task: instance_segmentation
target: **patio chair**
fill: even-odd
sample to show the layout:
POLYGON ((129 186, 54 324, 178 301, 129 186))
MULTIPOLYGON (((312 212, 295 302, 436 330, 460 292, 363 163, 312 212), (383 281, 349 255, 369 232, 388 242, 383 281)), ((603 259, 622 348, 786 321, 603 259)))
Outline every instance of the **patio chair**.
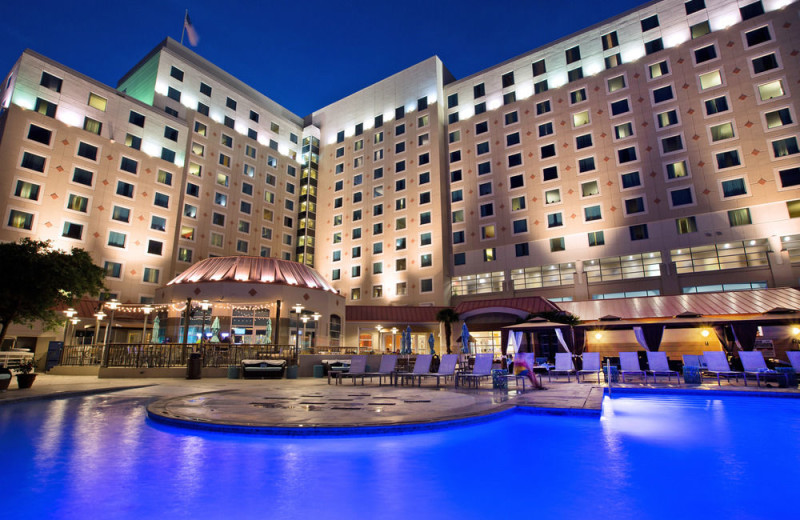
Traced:
POLYGON ((455 378, 455 374, 456 364, 458 360, 458 354, 446 354, 442 356, 437 372, 431 372, 416 374, 412 377, 412 385, 413 383, 413 378, 416 377, 418 381, 418 386, 421 386, 422 378, 436 378, 436 382, 437 388, 440 384, 440 381, 443 377, 446 385, 448 378, 455 378))
POLYGON ((597 376, 597 382, 600 383, 600 377, 603 372, 601 364, 600 355, 598 352, 587 352, 582 355, 583 368, 576 373, 576 379, 581 383, 580 376, 584 375, 584 381, 587 374, 595 373, 597 376))
POLYGON ((568 353, 557 353, 555 357, 555 367, 548 371, 548 380, 551 381, 551 375, 566 374, 569 383, 570 381, 570 374, 576 374, 572 358, 572 354, 568 353))
POLYGON ((483 354, 477 354, 472 371, 468 373, 460 373, 456 375, 455 387, 458 387, 460 383, 462 384, 466 383, 466 386, 474 386, 476 389, 480 384, 481 380, 485 378, 491 378, 491 372, 493 360, 493 354, 485 353, 483 354))
POLYGON ((786 354, 795 372, 800 373, 800 351, 787 351, 786 354))
POLYGON ((358 377, 362 378, 362 386, 364 383, 363 377, 364 378, 366 371, 366 367, 367 355, 352 355, 350 366, 348 371, 335 372, 334 376, 336 379, 336 384, 340 384, 343 378, 352 378, 354 386, 358 377))
POLYGON ((720 381, 720 377, 726 377, 729 383, 732 376, 738 383, 738 377, 743 376, 742 372, 731 370, 725 352, 721 351, 704 351, 703 356, 707 366, 706 373, 711 374, 710 378, 716 376, 718 382, 718 386, 721 386, 720 381))
POLYGON ((679 385, 681 382, 680 374, 676 371, 670 370, 666 353, 662 352, 653 352, 647 351, 647 356, 649 368, 646 373, 653 375, 653 381, 655 384, 657 375, 667 375, 668 379, 668 382, 671 382, 671 377, 674 373, 679 385))
POLYGON ((379 385, 382 385, 382 381, 384 377, 389 377, 389 384, 392 384, 396 370, 397 358, 397 354, 387 354, 381 356, 380 365, 377 372, 366 372, 363 376, 372 379, 372 377, 378 377, 379 381, 379 385))
POLYGON ((646 372, 641 369, 639 361, 638 352, 619 352, 620 362, 620 374, 622 378, 622 382, 625 383, 626 376, 642 376, 646 385, 647 380, 646 372))
POLYGON ((787 386, 788 384, 788 376, 767 367, 761 351, 740 351, 739 356, 743 366, 743 375, 745 386, 747 386, 747 380, 748 376, 755 376, 759 388, 761 378, 773 377, 777 380, 780 377, 787 378, 787 386))
POLYGON ((413 385, 413 378, 419 375, 430 373, 429 372, 432 357, 429 353, 424 355, 417 355, 414 364, 413 371, 405 373, 401 372, 396 373, 395 378, 395 386, 399 382, 405 384, 406 379, 411 379, 413 385))

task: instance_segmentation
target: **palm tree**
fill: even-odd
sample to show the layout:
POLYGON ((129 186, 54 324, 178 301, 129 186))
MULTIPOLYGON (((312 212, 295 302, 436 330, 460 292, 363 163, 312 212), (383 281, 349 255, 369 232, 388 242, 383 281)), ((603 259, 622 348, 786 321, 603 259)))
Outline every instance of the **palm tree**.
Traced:
POLYGON ((455 323, 459 321, 459 315, 451 308, 444 308, 436 313, 436 320, 445 325, 445 334, 447 353, 451 355, 451 331, 452 323, 455 323))

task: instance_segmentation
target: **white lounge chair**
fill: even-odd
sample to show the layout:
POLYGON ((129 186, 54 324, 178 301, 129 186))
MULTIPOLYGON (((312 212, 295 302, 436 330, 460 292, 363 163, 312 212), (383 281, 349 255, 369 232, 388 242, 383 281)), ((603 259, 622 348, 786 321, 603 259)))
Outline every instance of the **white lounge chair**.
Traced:
POLYGON ((653 376, 653 381, 655 384, 657 375, 667 375, 669 383, 671 381, 671 377, 674 373, 679 385, 681 382, 680 374, 676 371, 670 370, 666 353, 662 352, 653 352, 647 351, 647 356, 649 368, 646 372, 653 376))
POLYGON ((378 377, 380 386, 381 385, 384 377, 388 377, 389 381, 389 385, 393 383, 396 370, 397 358, 397 354, 387 354, 381 356, 380 365, 377 372, 366 372, 363 377, 370 377, 368 378, 378 377))
POLYGON ((585 380, 586 375, 594 373, 597 375, 597 382, 600 383, 600 376, 603 372, 601 364, 600 355, 598 352, 589 352, 582 355, 583 368, 576 373, 576 378, 580 383, 580 376, 583 375, 585 380))
POLYGON ((401 372, 396 374, 395 381, 395 385, 399 382, 405 384, 405 379, 411 379, 413 385, 413 380, 416 376, 429 373, 432 357, 429 353, 424 355, 417 355, 414 364, 412 372, 403 373, 401 372))
POLYGON ((482 379, 491 377, 491 372, 493 360, 493 354, 483 353, 485 354, 477 354, 471 373, 461 373, 456 375, 455 387, 458 387, 460 383, 462 384, 466 383, 466 386, 473 386, 478 387, 482 379))
POLYGON ((575 374, 575 370, 572 358, 572 354, 568 353, 556 353, 555 358, 555 367, 548 372, 548 380, 551 381, 551 375, 566 374, 569 383, 570 381, 570 374, 575 374))
POLYGON ((767 367, 761 351, 740 351, 739 356, 743 366, 743 374, 745 385, 747 387, 747 380, 748 376, 755 376, 759 388, 761 378, 773 377, 777 380, 780 377, 786 378, 788 386, 788 375, 780 373, 767 367))
POLYGON ((356 378, 361 377, 362 379, 362 386, 364 383, 363 378, 365 374, 367 357, 366 355, 352 355, 350 366, 348 371, 343 371, 334 373, 334 377, 336 378, 336 384, 340 384, 343 378, 352 378, 354 386, 356 382, 356 378))
POLYGON ((793 368, 794 368, 795 372, 800 373, 800 351, 787 351, 786 354, 793 368))
POLYGON ((718 386, 721 386, 720 381, 720 377, 726 377, 729 383, 732 376, 738 383, 738 377, 743 376, 742 372, 731 370, 725 352, 721 351, 704 351, 703 358, 707 366, 706 369, 706 373, 711 374, 711 377, 716 376, 718 382, 718 386))
POLYGON ((624 384, 626 376, 641 376, 646 384, 647 378, 646 372, 642 370, 639 361, 638 352, 619 352, 620 362, 620 375, 624 384))
MULTIPOLYGON (((446 385, 448 378, 454 379, 456 366, 458 359, 458 354, 446 354, 442 356, 437 372, 431 372, 415 375, 418 381, 418 386, 421 386, 422 378, 436 378, 436 382, 437 388, 440 384, 440 381, 443 377, 446 385)), ((412 379, 412 385, 413 383, 413 377, 412 379)))

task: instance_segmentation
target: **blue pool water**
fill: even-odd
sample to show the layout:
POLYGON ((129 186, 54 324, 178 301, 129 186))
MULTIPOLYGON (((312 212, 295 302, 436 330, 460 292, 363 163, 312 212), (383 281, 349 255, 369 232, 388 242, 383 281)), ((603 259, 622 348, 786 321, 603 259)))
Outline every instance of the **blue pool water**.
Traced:
POLYGON ((6 512, 23 509, 30 518, 86 519, 325 518, 483 519, 498 515, 526 518, 612 517, 616 519, 698 518, 755 519, 796 517, 800 467, 800 400, 747 397, 635 396, 605 398, 603 418, 555 417, 517 414, 489 423, 427 433, 365 437, 293 439, 179 430, 157 425, 146 420, 143 399, 108 395, 0 406, 0 501, 6 512))

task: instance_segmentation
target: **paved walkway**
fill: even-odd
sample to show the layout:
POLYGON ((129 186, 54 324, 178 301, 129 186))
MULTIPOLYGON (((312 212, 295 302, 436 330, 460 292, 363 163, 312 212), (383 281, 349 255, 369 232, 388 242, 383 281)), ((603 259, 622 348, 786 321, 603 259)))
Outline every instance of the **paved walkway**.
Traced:
MULTIPOLYGON (((359 427, 374 431, 402 428, 411 429, 444 427, 456 422, 485 420, 518 406, 535 413, 590 415, 599 416, 605 387, 596 383, 548 382, 546 390, 521 392, 512 387, 506 390, 493 390, 488 382, 479 390, 454 389, 451 384, 439 390, 433 386, 413 387, 378 386, 377 382, 353 385, 350 381, 340 385, 328 385, 326 379, 303 378, 294 380, 162 379, 99 379, 94 376, 72 376, 40 374, 31 389, 18 390, 14 381, 8 391, 0 393, 0 403, 114 392, 119 395, 149 399, 148 414, 155 420, 189 427, 285 434, 339 433, 344 429, 359 427)), ((777 396, 800 397, 799 390, 723 384, 721 388, 714 383, 690 386, 673 384, 646 385, 634 384, 614 386, 619 389, 709 393, 726 392, 759 392, 777 396)))

